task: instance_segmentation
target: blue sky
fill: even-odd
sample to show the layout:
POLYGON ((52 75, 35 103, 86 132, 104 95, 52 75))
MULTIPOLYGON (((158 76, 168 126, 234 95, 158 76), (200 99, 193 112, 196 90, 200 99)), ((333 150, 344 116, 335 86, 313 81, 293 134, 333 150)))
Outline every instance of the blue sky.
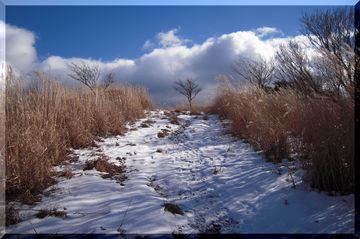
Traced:
POLYGON ((52 55, 58 55, 64 57, 78 57, 100 59, 107 61, 118 58, 135 58, 145 53, 142 47, 146 40, 151 40, 161 31, 165 32, 175 28, 179 29, 178 34, 184 38, 192 40, 189 44, 202 42, 211 37, 242 30, 252 30, 263 26, 274 27, 282 31, 285 36, 299 35, 299 19, 303 13, 311 12, 320 7, 308 6, 6 6, 6 23, 27 29, 34 32, 36 36, 36 47, 40 60, 52 55))
POLYGON ((88 1, 80 0, 1 0, 7 5, 71 5, 85 5, 83 4, 92 5, 353 5, 358 1, 354 0, 240 0, 185 0, 171 0, 173 1, 165 0, 101 0, 103 1, 95 0, 86 0, 88 1))

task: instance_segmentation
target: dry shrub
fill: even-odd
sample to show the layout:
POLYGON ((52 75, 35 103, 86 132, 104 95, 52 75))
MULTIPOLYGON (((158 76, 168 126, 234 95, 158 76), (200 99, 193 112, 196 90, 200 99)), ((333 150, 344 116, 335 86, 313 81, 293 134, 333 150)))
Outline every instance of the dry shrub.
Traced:
POLYGON ((108 162, 108 160, 106 157, 102 156, 95 160, 87 161, 85 165, 83 170, 91 170, 95 168, 97 171, 101 172, 105 172, 112 176, 116 174, 118 174, 124 172, 124 167, 118 166, 114 164, 108 162))
POLYGON ((350 98, 334 99, 322 97, 306 98, 289 89, 282 89, 278 91, 268 92, 255 87, 240 90, 228 85, 220 85, 219 93, 212 107, 212 111, 232 121, 232 131, 237 135, 245 139, 258 149, 263 151, 269 161, 278 162, 284 158, 292 158, 300 160, 307 171, 307 175, 313 187, 326 191, 336 191, 345 193, 352 192, 354 188, 354 103, 350 98))
POLYGON ((51 208, 53 209, 43 209, 39 210, 39 211, 36 215, 36 217, 42 219, 49 216, 52 217, 58 217, 63 218, 63 219, 67 217, 67 213, 64 211, 60 211, 55 208, 51 208))
POLYGON ((71 179, 75 174, 70 170, 72 169, 65 169, 65 170, 57 172, 54 174, 58 177, 63 177, 67 179, 71 179))
POLYGON ((7 205, 6 204, 5 210, 6 216, 5 225, 8 226, 19 223, 20 221, 19 213, 13 206, 7 205))
POLYGON ((177 113, 184 113, 190 110, 189 109, 188 103, 184 102, 183 102, 179 104, 177 104, 174 108, 174 112, 177 113))
POLYGON ((160 138, 164 138, 166 135, 166 133, 162 131, 160 131, 159 133, 158 131, 157 137, 160 138))
POLYGON ((148 128, 154 124, 155 122, 155 121, 148 119, 149 120, 145 120, 145 121, 141 123, 140 127, 144 128, 148 128))
POLYGON ((164 210, 169 212, 173 214, 185 215, 184 214, 184 213, 182 209, 177 205, 172 203, 164 203, 164 210))
POLYGON ((258 88, 253 88, 246 90, 238 90, 231 88, 223 89, 223 90, 214 103, 213 110, 222 116, 232 120, 232 129, 234 134, 246 139, 258 149, 263 151, 268 159, 275 162, 279 162, 283 158, 288 157, 287 132, 283 125, 283 117, 286 111, 286 108, 282 102, 275 99, 281 95, 270 95, 258 88))
POLYGON ((164 111, 166 112, 164 114, 168 117, 171 124, 180 125, 180 124, 177 114, 178 114, 176 110, 174 111, 164 111))
POLYGON ((20 198, 19 196, 25 192, 35 195, 53 183, 53 177, 52 166, 58 164, 62 161, 67 159, 67 147, 78 148, 92 146, 97 136, 104 136, 114 134, 122 134, 125 130, 125 123, 144 116, 144 109, 151 109, 151 102, 145 88, 123 85, 110 87, 106 90, 99 90, 97 105, 92 93, 84 89, 67 88, 53 81, 43 74, 38 74, 39 78, 35 79, 28 85, 23 84, 21 79, 16 79, 10 71, 7 76, 6 101, 6 184, 6 195, 8 199, 20 198))
MULTIPOLYGON (((199 115, 203 112, 208 112, 210 107, 210 106, 207 105, 194 102, 192 105, 190 113, 192 115, 199 115)), ((185 113, 189 112, 189 108, 188 103, 184 102, 180 104, 179 104, 174 107, 174 112, 177 113, 185 113)))
POLYGON ((171 118, 169 119, 171 124, 180 125, 179 119, 178 119, 177 115, 173 114, 169 117, 171 118))
POLYGON ((354 117, 354 102, 350 99, 340 99, 335 103, 332 99, 310 99, 305 103, 299 104, 295 112, 288 117, 289 128, 293 128, 293 133, 303 140, 297 145, 297 150, 302 153, 302 161, 310 176, 311 184, 315 187, 325 191, 335 191, 345 193, 353 191, 354 187, 354 145, 355 139, 354 134, 354 128, 355 124, 354 117))

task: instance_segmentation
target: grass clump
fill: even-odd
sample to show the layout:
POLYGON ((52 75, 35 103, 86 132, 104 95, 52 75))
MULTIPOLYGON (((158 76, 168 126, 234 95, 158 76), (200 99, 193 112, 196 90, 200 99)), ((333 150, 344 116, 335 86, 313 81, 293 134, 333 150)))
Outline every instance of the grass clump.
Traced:
POLYGON ((64 211, 60 211, 55 208, 51 208, 53 209, 43 209, 39 210, 39 212, 35 216, 41 219, 42 219, 46 217, 58 217, 63 218, 63 219, 67 217, 67 213, 64 211))
POLYGON ((84 171, 89 170, 95 169, 100 172, 104 172, 108 174, 110 177, 116 174, 123 173, 125 169, 124 170, 124 166, 118 166, 114 164, 110 163, 106 157, 103 156, 95 160, 91 160, 86 162, 84 167, 83 169, 84 171))
POLYGON ((70 88, 62 85, 44 74, 38 74, 25 84, 23 80, 15 77, 10 68, 6 77, 6 160, 6 200, 21 200, 37 194, 55 182, 53 178, 54 174, 52 167, 67 159, 67 148, 78 148, 96 146, 93 141, 99 137, 125 133, 125 122, 131 122, 144 116, 144 110, 153 108, 147 92, 144 88, 126 85, 113 85, 106 89, 99 88, 95 105, 95 97, 89 90, 81 88, 70 88), (28 197, 23 197, 25 192, 28 197))
POLYGON ((165 203, 164 206, 164 210, 169 212, 173 214, 185 215, 184 214, 184 213, 182 209, 177 205, 172 203, 165 203))
POLYGON ((19 213, 18 212, 13 206, 7 205, 6 204, 5 212, 6 216, 5 225, 8 226, 19 223, 20 221, 19 213))
POLYGON ((353 192, 354 188, 354 101, 350 98, 341 98, 335 99, 321 96, 305 97, 290 89, 282 89, 277 91, 267 92, 257 87, 252 87, 245 89, 240 89, 227 85, 221 85, 216 99, 213 105, 213 112, 232 121, 232 132, 236 135, 245 139, 256 148, 263 151, 267 159, 273 162, 279 162, 284 158, 299 160, 307 173, 306 177, 312 186, 323 191, 335 191, 345 193, 353 192))
POLYGON ((162 131, 159 131, 161 132, 158 132, 157 137, 159 138, 163 138, 167 135, 162 131))

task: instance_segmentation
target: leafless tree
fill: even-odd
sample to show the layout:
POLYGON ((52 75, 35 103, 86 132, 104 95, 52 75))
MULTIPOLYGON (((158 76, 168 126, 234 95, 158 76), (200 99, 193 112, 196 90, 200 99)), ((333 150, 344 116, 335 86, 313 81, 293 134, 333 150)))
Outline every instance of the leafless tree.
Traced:
POLYGON ((281 46, 276 54, 276 59, 278 63, 277 78, 283 81, 288 81, 291 86, 296 89, 307 95, 314 93, 327 96, 338 97, 345 95, 354 96, 354 76, 355 68, 354 33, 356 33, 354 26, 354 11, 350 8, 337 8, 332 10, 318 11, 310 14, 306 14, 301 18, 302 26, 302 32, 308 39, 310 45, 304 46, 297 42, 291 41, 286 45, 281 46), (310 58, 304 51, 305 47, 312 47, 316 54, 310 58))
POLYGON ((114 76, 113 72, 109 72, 111 73, 107 73, 104 77, 103 85, 104 89, 106 89, 115 82, 114 77, 114 76))
POLYGON ((188 101, 190 112, 192 109, 192 102, 193 100, 198 94, 202 89, 193 79, 189 78, 183 81, 181 80, 176 81, 174 84, 174 89, 178 92, 186 97, 188 101))
POLYGON ((287 81, 290 83, 291 87, 305 95, 310 95, 313 93, 320 93, 322 85, 319 78, 315 77, 312 73, 309 60, 303 48, 299 43, 294 41, 290 41, 287 45, 281 45, 276 53, 275 58, 278 64, 276 77, 281 81, 287 81))
POLYGON ((83 63, 85 62, 77 63, 72 62, 68 64, 68 66, 71 72, 70 71, 69 75, 71 78, 80 82, 87 86, 93 93, 95 95, 97 94, 96 90, 99 78, 100 78, 100 71, 98 66, 90 66, 89 64, 83 63))
POLYGON ((358 2, 355 6, 355 30, 356 28, 355 35, 355 43, 356 41, 355 48, 355 64, 354 78, 354 82, 357 82, 355 91, 357 97, 359 96, 360 88, 359 84, 360 80, 360 45, 359 47, 360 39, 360 2, 358 2))
MULTIPOLYGON (((78 63, 77 63, 72 62, 68 64, 70 71, 69 75, 71 78, 80 82, 87 86, 95 96, 95 105, 97 105, 98 100, 99 86, 98 84, 101 74, 100 70, 98 65, 92 66, 84 62, 78 63)), ((114 76, 112 72, 105 74, 103 78, 102 85, 102 86, 105 91, 109 86, 115 82, 114 80, 114 76)))
POLYGON ((239 60, 234 63, 233 68, 236 73, 243 79, 262 88, 265 88, 272 81, 275 68, 275 67, 272 61, 268 61, 263 58, 258 58, 257 60, 253 60, 249 58, 241 57, 239 60))
POLYGON ((331 79, 336 79, 336 88, 345 90, 350 96, 353 96, 355 63, 355 51, 355 39, 356 29, 354 25, 354 13, 353 8, 347 7, 346 7, 323 11, 318 11, 311 14, 306 14, 301 18, 302 26, 302 33, 307 36, 313 47, 315 47, 325 60, 323 66, 320 71, 325 71, 325 77, 331 76, 336 78, 328 78, 331 79))

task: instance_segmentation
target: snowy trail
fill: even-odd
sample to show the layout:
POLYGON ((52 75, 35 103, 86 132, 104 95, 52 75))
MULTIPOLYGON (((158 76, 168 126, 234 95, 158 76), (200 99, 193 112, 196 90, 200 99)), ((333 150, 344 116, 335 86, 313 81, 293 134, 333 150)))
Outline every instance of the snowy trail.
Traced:
POLYGON ((246 233, 352 233, 354 229, 354 196, 330 197, 323 193, 308 191, 301 181, 301 170, 297 170, 294 176, 298 186, 293 190, 285 165, 268 163, 249 145, 231 136, 225 124, 215 116, 210 115, 208 120, 204 120, 202 116, 179 115, 181 126, 172 124, 162 111, 148 112, 147 119, 143 119, 130 126, 131 130, 124 136, 107 138, 97 144, 101 147, 74 151, 79 160, 57 168, 61 170, 67 167, 76 174, 70 179, 62 179, 45 193, 42 202, 35 206, 20 205, 24 221, 7 229, 7 233, 34 233, 34 229, 39 233, 195 233, 201 232, 246 233), (110 161, 118 165, 126 164, 126 179, 105 179, 101 177, 102 173, 95 170, 82 171, 86 161, 97 158, 102 154, 108 156, 110 161), (42 219, 34 217, 37 211, 44 208, 56 208, 67 213, 66 218, 48 217, 42 219), (183 215, 171 213, 163 209, 165 202, 180 206, 183 215), (170 135, 163 138, 156 136, 161 129, 169 130, 170 135), (142 123, 150 118, 154 122, 148 127, 141 127, 142 123), (274 172, 281 170, 280 175, 274 172))

